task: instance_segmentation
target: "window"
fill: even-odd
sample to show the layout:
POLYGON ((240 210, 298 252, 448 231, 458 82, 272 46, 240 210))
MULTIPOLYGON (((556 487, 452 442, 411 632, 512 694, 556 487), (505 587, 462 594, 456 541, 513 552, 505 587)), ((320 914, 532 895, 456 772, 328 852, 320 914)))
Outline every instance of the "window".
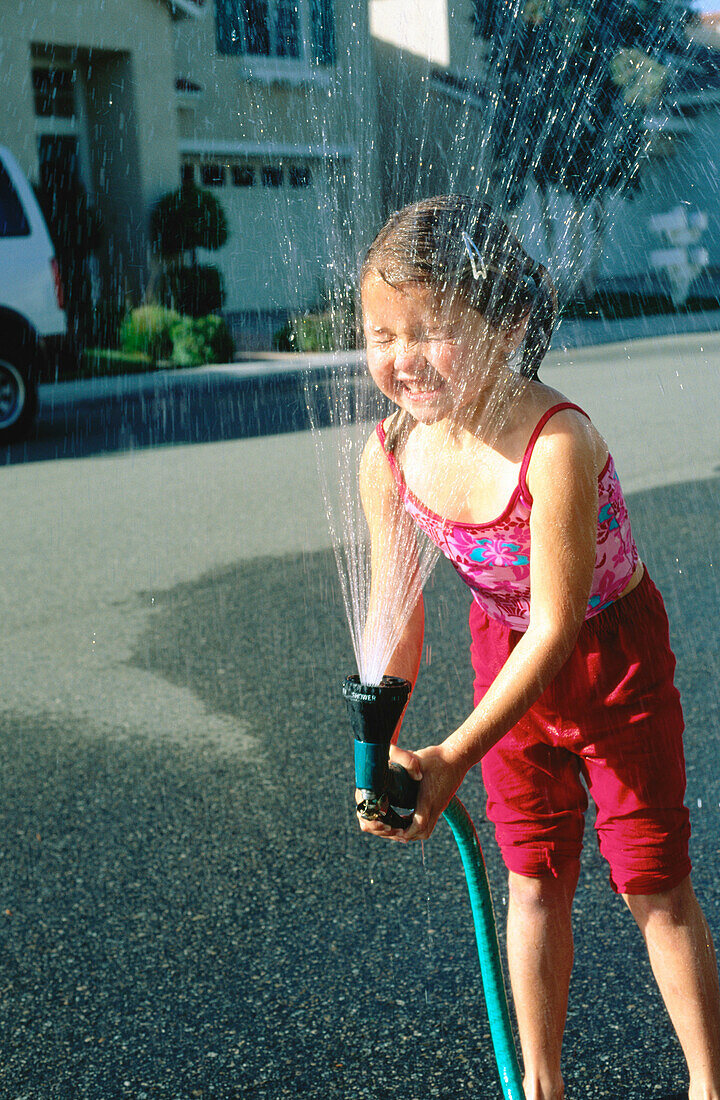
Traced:
POLYGON ((181 181, 183 184, 188 183, 194 183, 195 179, 195 168, 193 164, 182 164, 181 173, 181 181))
POLYGON ((217 0, 217 33, 219 50, 224 53, 253 55, 258 56, 299 58, 301 54, 301 29, 299 3, 292 0, 217 0))
POLYGON ((230 55, 300 60, 316 65, 333 65, 336 59, 334 7, 334 0, 216 0, 216 32, 218 52, 230 55))
POLYGON ((225 165, 210 163, 201 166, 201 180, 203 185, 207 187, 212 187, 223 186, 225 179, 225 165))
POLYGON ((0 238, 9 237, 27 236, 31 231, 21 203, 10 178, 4 167, 0 163, 0 238))
POLYGON ((304 188, 311 186, 311 175, 309 167, 303 166, 292 166, 289 170, 289 183, 292 188, 304 188))
POLYGON ((203 92, 202 86, 188 77, 180 76, 175 79, 175 87, 177 92, 193 95, 197 95, 203 92))
POLYGON ((266 166, 262 170, 262 182, 264 187, 269 187, 278 188, 282 186, 283 178, 282 167, 266 166))
POLYGON ((232 179, 234 187, 250 187, 254 186, 255 173, 253 168, 247 166, 235 165, 232 169, 232 179))
POLYGON ((75 73, 72 69, 37 67, 32 69, 32 76, 36 116, 43 118, 56 118, 71 119, 75 117, 75 73))

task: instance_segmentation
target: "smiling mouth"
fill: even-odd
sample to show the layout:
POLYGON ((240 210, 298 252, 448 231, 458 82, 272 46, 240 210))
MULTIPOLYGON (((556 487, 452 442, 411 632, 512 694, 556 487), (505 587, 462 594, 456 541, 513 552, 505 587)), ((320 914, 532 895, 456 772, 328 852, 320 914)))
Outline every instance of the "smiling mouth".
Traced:
POLYGON ((422 386, 405 383, 401 383, 402 394, 412 400, 424 400, 433 398, 443 388, 444 382, 441 380, 432 384, 422 386))

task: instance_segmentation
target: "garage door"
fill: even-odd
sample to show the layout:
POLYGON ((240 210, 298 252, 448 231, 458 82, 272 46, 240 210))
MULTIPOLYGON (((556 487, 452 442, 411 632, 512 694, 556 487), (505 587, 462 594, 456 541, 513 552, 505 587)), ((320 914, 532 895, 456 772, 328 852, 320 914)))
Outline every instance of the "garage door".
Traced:
POLYGON ((221 203, 228 221, 229 239, 222 249, 203 255, 203 261, 216 264, 223 273, 226 290, 225 311, 267 311, 304 309, 316 305, 330 280, 330 270, 337 259, 340 214, 332 195, 337 195, 337 162, 317 159, 209 159, 185 158, 183 174, 214 193, 221 203))

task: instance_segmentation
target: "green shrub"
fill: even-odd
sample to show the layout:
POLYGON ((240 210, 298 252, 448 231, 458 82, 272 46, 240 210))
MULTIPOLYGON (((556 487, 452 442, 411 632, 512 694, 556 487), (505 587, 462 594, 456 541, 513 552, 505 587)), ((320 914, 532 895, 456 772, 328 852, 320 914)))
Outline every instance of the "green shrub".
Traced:
POLYGON ((222 363, 232 361, 234 354, 234 344, 228 326, 222 318, 214 315, 194 319, 189 317, 181 318, 172 329, 173 346, 172 361, 177 366, 189 367, 202 365, 211 362, 222 363))
POLYGON ((233 360, 235 353, 235 345, 229 327, 223 318, 216 315, 212 314, 196 319, 195 324, 196 330, 210 353, 208 361, 220 363, 225 363, 233 360))
POLYGON ((215 312, 222 308, 225 298, 224 278, 218 268, 213 265, 198 265, 178 267, 174 265, 168 267, 159 277, 156 291, 159 302, 164 306, 175 310, 184 315, 199 318, 215 312))
POLYGON ((69 341, 76 350, 85 346, 99 343, 96 334, 92 287, 91 256, 99 251, 104 237, 103 221, 98 207, 93 203, 80 180, 60 167, 60 161, 50 160, 46 166, 48 174, 36 191, 53 243, 64 291, 69 341))
POLYGON ((308 314, 292 317, 275 335, 273 342, 276 349, 282 351, 312 352, 333 350, 336 344, 330 310, 322 313, 308 314))
POLYGON ((181 319, 180 314, 175 311, 156 305, 146 305, 133 310, 123 321, 120 334, 121 348, 124 352, 145 354, 154 362, 169 358, 173 351, 172 331, 181 319))

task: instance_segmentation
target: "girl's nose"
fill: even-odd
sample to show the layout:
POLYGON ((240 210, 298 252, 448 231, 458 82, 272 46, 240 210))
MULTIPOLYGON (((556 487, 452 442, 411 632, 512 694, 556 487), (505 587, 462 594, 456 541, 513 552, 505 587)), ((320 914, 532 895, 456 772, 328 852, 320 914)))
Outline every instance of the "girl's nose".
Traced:
POLYGON ((412 343, 405 341, 399 341, 396 347, 395 360, 395 371, 398 376, 405 374, 409 376, 413 376, 424 361, 417 342, 412 343))

